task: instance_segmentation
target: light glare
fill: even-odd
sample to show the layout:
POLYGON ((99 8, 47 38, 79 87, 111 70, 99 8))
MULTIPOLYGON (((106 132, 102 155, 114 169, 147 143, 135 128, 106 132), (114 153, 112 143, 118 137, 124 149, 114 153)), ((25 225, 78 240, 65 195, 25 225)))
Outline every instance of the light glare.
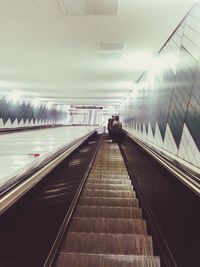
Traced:
POLYGON ((21 95, 22 97, 22 93, 19 91, 12 91, 8 93, 8 99, 14 103, 15 104, 18 100, 19 102, 21 95))
POLYGON ((52 106, 54 104, 52 102, 48 102, 47 104, 46 102, 46 106, 49 110, 52 106))
POLYGON ((32 101, 32 104, 36 107, 39 105, 40 101, 38 98, 34 98, 32 101))

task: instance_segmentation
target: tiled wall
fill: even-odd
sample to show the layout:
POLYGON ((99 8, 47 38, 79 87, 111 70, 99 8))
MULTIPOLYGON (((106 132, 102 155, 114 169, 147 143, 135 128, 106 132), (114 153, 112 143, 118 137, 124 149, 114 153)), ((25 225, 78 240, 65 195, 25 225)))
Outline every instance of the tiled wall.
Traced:
POLYGON ((1 92, 0 97, 0 128, 14 128, 19 127, 34 126, 65 123, 67 122, 67 112, 60 109, 55 105, 49 106, 44 103, 38 103, 36 106, 30 99, 26 99, 22 97, 18 100, 13 99, 1 92))
POLYGON ((198 171, 200 167, 200 4, 196 4, 166 44, 160 53, 158 59, 157 68, 153 67, 149 72, 144 73, 130 97, 121 107, 121 116, 123 119, 125 129, 132 135, 140 139, 161 152, 166 154, 180 161, 184 164, 198 171))

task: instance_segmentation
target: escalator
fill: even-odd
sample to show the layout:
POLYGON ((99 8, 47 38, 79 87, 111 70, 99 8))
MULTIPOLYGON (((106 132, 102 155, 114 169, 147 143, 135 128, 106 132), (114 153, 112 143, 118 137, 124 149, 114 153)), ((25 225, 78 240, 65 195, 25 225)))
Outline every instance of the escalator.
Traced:
POLYGON ((146 223, 142 216, 142 211, 139 206, 138 201, 118 145, 105 138, 100 146, 84 187, 79 199, 68 228, 65 234, 55 265, 57 267, 64 267, 68 266, 73 267, 118 267, 160 267, 160 258, 155 256, 154 257, 152 237, 148 235, 146 223))
POLYGON ((14 204, 7 209, 0 217, 0 267, 110 267, 198 267, 200 262, 200 249, 199 244, 200 236, 199 227, 200 223, 199 198, 173 175, 150 156, 135 142, 126 136, 120 145, 113 143, 104 136, 94 134, 85 140, 55 168, 14 204))

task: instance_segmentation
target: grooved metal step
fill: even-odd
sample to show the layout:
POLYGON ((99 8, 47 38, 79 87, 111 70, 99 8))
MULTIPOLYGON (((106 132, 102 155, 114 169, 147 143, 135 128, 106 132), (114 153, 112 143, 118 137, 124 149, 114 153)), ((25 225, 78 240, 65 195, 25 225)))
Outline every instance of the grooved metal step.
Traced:
POLYGON ((56 267, 67 267, 65 266, 74 267, 160 267, 160 262, 159 257, 145 256, 139 256, 119 255, 115 255, 93 254, 71 253, 61 253, 59 256, 58 261, 56 267))
POLYGON ((133 197, 134 198, 136 197, 135 192, 131 191, 127 191, 123 190, 125 191, 117 190, 84 190, 82 194, 82 196, 89 197, 109 197, 114 198, 112 197, 118 198, 116 197, 123 198, 129 198, 133 197))
POLYGON ((125 190, 126 191, 131 190, 134 188, 130 185, 122 184, 118 185, 120 184, 103 184, 87 183, 85 187, 84 188, 84 189, 89 190, 93 189, 94 190, 123 190, 121 191, 125 190))
POLYGON ((131 185, 131 181, 127 179, 111 179, 113 178, 108 179, 104 178, 105 179, 89 178, 87 180, 87 184, 93 183, 98 184, 126 184, 131 185))
POLYGON ((117 167, 111 166, 106 167, 108 168, 102 167, 97 167, 93 168, 92 173, 91 171, 91 175, 93 173, 97 173, 101 172, 102 173, 106 173, 106 174, 108 173, 113 174, 111 173, 115 174, 116 172, 120 174, 124 174, 123 175, 127 173, 127 171, 125 167, 123 168, 120 167, 120 168, 116 166, 117 167))
POLYGON ((138 207, 138 200, 135 198, 117 198, 103 197, 99 198, 97 197, 81 197, 79 201, 79 206, 102 206, 119 207, 138 207))
POLYGON ((100 206, 77 206, 76 211, 75 209, 74 216, 77 217, 89 217, 116 218, 142 218, 142 213, 141 209, 132 207, 118 207, 100 206))
POLYGON ((119 171, 123 172, 123 174, 128 172, 127 171, 127 170, 125 166, 118 166, 121 164, 107 164, 107 166, 101 166, 101 164, 97 165, 99 166, 93 166, 92 171, 93 172, 98 171, 105 172, 103 171, 109 172, 110 168, 112 173, 113 171, 113 174, 116 170, 119 171))
POLYGON ((120 179, 118 180, 125 179, 130 180, 130 178, 128 174, 122 174, 124 175, 117 173, 113 174, 107 173, 109 174, 97 173, 95 174, 89 174, 89 179, 91 178, 106 179, 120 179))
POLYGON ((124 171, 117 170, 113 171, 110 171, 109 169, 107 170, 96 170, 90 173, 90 177, 92 174, 92 176, 96 176, 96 174, 98 178, 98 175, 105 176, 110 176, 115 175, 116 178, 116 175, 121 177, 122 175, 122 177, 127 176, 129 179, 128 173, 127 173, 124 171))
POLYGON ((133 255, 144 255, 148 256, 153 255, 153 249, 152 240, 151 236, 130 234, 121 234, 99 233, 84 233, 68 232, 66 238, 62 247, 61 252, 82 253, 112 254, 133 255))
POLYGON ((128 219, 104 218, 100 218, 78 217, 74 217, 71 224, 69 228, 69 232, 78 232, 99 233, 108 233, 123 234, 138 234, 147 235, 146 221, 139 219, 128 219))

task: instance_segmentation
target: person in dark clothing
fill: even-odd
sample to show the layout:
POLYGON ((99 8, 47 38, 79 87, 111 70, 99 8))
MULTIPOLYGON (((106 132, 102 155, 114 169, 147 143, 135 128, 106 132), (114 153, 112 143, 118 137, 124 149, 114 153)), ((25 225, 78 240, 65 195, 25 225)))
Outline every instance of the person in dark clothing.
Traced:
POLYGON ((119 116, 116 116, 114 122, 113 120, 112 129, 112 141, 114 142, 118 142, 118 144, 121 140, 122 134, 122 124, 119 119, 119 116))
POLYGON ((111 118, 109 118, 108 121, 107 128, 110 139, 111 138, 112 124, 113 122, 111 118))
POLYGON ((112 115, 112 118, 109 118, 107 127, 109 135, 109 136, 112 140, 112 126, 115 119, 115 115, 112 115))

